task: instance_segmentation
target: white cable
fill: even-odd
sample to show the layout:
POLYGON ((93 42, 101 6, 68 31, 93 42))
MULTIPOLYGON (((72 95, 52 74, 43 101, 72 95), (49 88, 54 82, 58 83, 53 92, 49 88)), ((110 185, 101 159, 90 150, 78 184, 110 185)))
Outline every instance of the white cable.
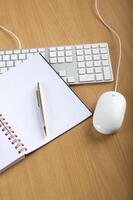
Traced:
POLYGON ((119 46, 119 52, 118 65, 116 74, 116 78, 115 89, 113 90, 117 91, 119 78, 119 74, 121 62, 122 52, 122 45, 121 40, 118 34, 115 30, 112 29, 114 28, 112 28, 108 25, 100 14, 98 7, 98 2, 99 1, 95 0, 95 6, 96 12, 99 18, 104 25, 115 35, 118 40, 119 46))
POLYGON ((15 38, 18 44, 18 48, 21 49, 22 48, 21 43, 17 35, 8 29, 4 27, 1 25, 0 24, 0 29, 4 30, 5 31, 9 34, 14 38, 15 38))

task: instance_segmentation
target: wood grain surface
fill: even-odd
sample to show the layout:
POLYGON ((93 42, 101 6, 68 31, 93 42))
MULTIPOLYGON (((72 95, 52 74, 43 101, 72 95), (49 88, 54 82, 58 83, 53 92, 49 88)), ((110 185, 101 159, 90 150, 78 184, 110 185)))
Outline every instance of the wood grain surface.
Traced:
MULTIPOLYGON (((92 118, 87 120, 70 131, 44 147, 30 155, 24 160, 8 170, 0 176, 0 200, 57 200, 133 200, 133 61, 132 57, 133 53, 133 35, 132 31, 133 19, 132 15, 133 9, 133 0, 99 0, 99 7, 102 15, 106 20, 119 34, 122 40, 122 62, 120 74, 119 91, 124 94, 127 100, 127 107, 125 119, 122 127, 116 135, 104 136, 95 132, 92 126, 92 118)), ((22 48, 52 46, 56 45, 104 42, 104 41, 109 43, 114 74, 116 73, 118 54, 118 45, 117 41, 113 36, 101 23, 95 15, 94 0, 4 0, 0 0, 0 23, 15 32, 19 37, 22 43, 22 48)), ((94 110, 99 95, 103 92, 114 89, 114 82, 106 84, 92 84, 71 87, 87 106, 94 110)), ((17 48, 15 43, 8 34, 0 30, 0 49, 13 49, 17 48)))

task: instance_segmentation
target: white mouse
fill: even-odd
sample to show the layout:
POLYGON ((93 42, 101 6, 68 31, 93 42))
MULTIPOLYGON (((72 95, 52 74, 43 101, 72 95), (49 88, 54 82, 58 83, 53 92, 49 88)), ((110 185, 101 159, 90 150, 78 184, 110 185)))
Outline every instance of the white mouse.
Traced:
POLYGON ((97 102, 93 117, 93 125, 96 129, 99 132, 105 134, 110 134, 116 132, 121 126, 124 118, 126 107, 126 102, 125 97, 121 94, 117 92, 113 91, 110 91, 103 93, 98 100, 98 102, 97 102))

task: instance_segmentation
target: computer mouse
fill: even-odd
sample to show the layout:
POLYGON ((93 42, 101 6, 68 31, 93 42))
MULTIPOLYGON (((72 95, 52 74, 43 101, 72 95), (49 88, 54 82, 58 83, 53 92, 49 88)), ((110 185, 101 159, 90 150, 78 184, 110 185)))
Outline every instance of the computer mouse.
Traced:
POLYGON ((121 126, 124 118, 126 107, 126 101, 124 96, 118 92, 113 91, 110 91, 103 93, 99 98, 97 102, 93 117, 93 125, 96 129, 99 132, 105 134, 111 134, 117 131, 121 126))

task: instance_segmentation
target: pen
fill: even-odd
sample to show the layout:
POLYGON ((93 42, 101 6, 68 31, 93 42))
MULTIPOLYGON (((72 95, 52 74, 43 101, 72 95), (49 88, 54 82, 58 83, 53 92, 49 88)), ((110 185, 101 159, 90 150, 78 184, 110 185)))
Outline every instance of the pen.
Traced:
POLYGON ((38 81, 37 84, 36 92, 38 104, 42 118, 43 128, 45 135, 47 136, 46 120, 46 115, 44 103, 43 94, 42 90, 41 85, 38 81))

